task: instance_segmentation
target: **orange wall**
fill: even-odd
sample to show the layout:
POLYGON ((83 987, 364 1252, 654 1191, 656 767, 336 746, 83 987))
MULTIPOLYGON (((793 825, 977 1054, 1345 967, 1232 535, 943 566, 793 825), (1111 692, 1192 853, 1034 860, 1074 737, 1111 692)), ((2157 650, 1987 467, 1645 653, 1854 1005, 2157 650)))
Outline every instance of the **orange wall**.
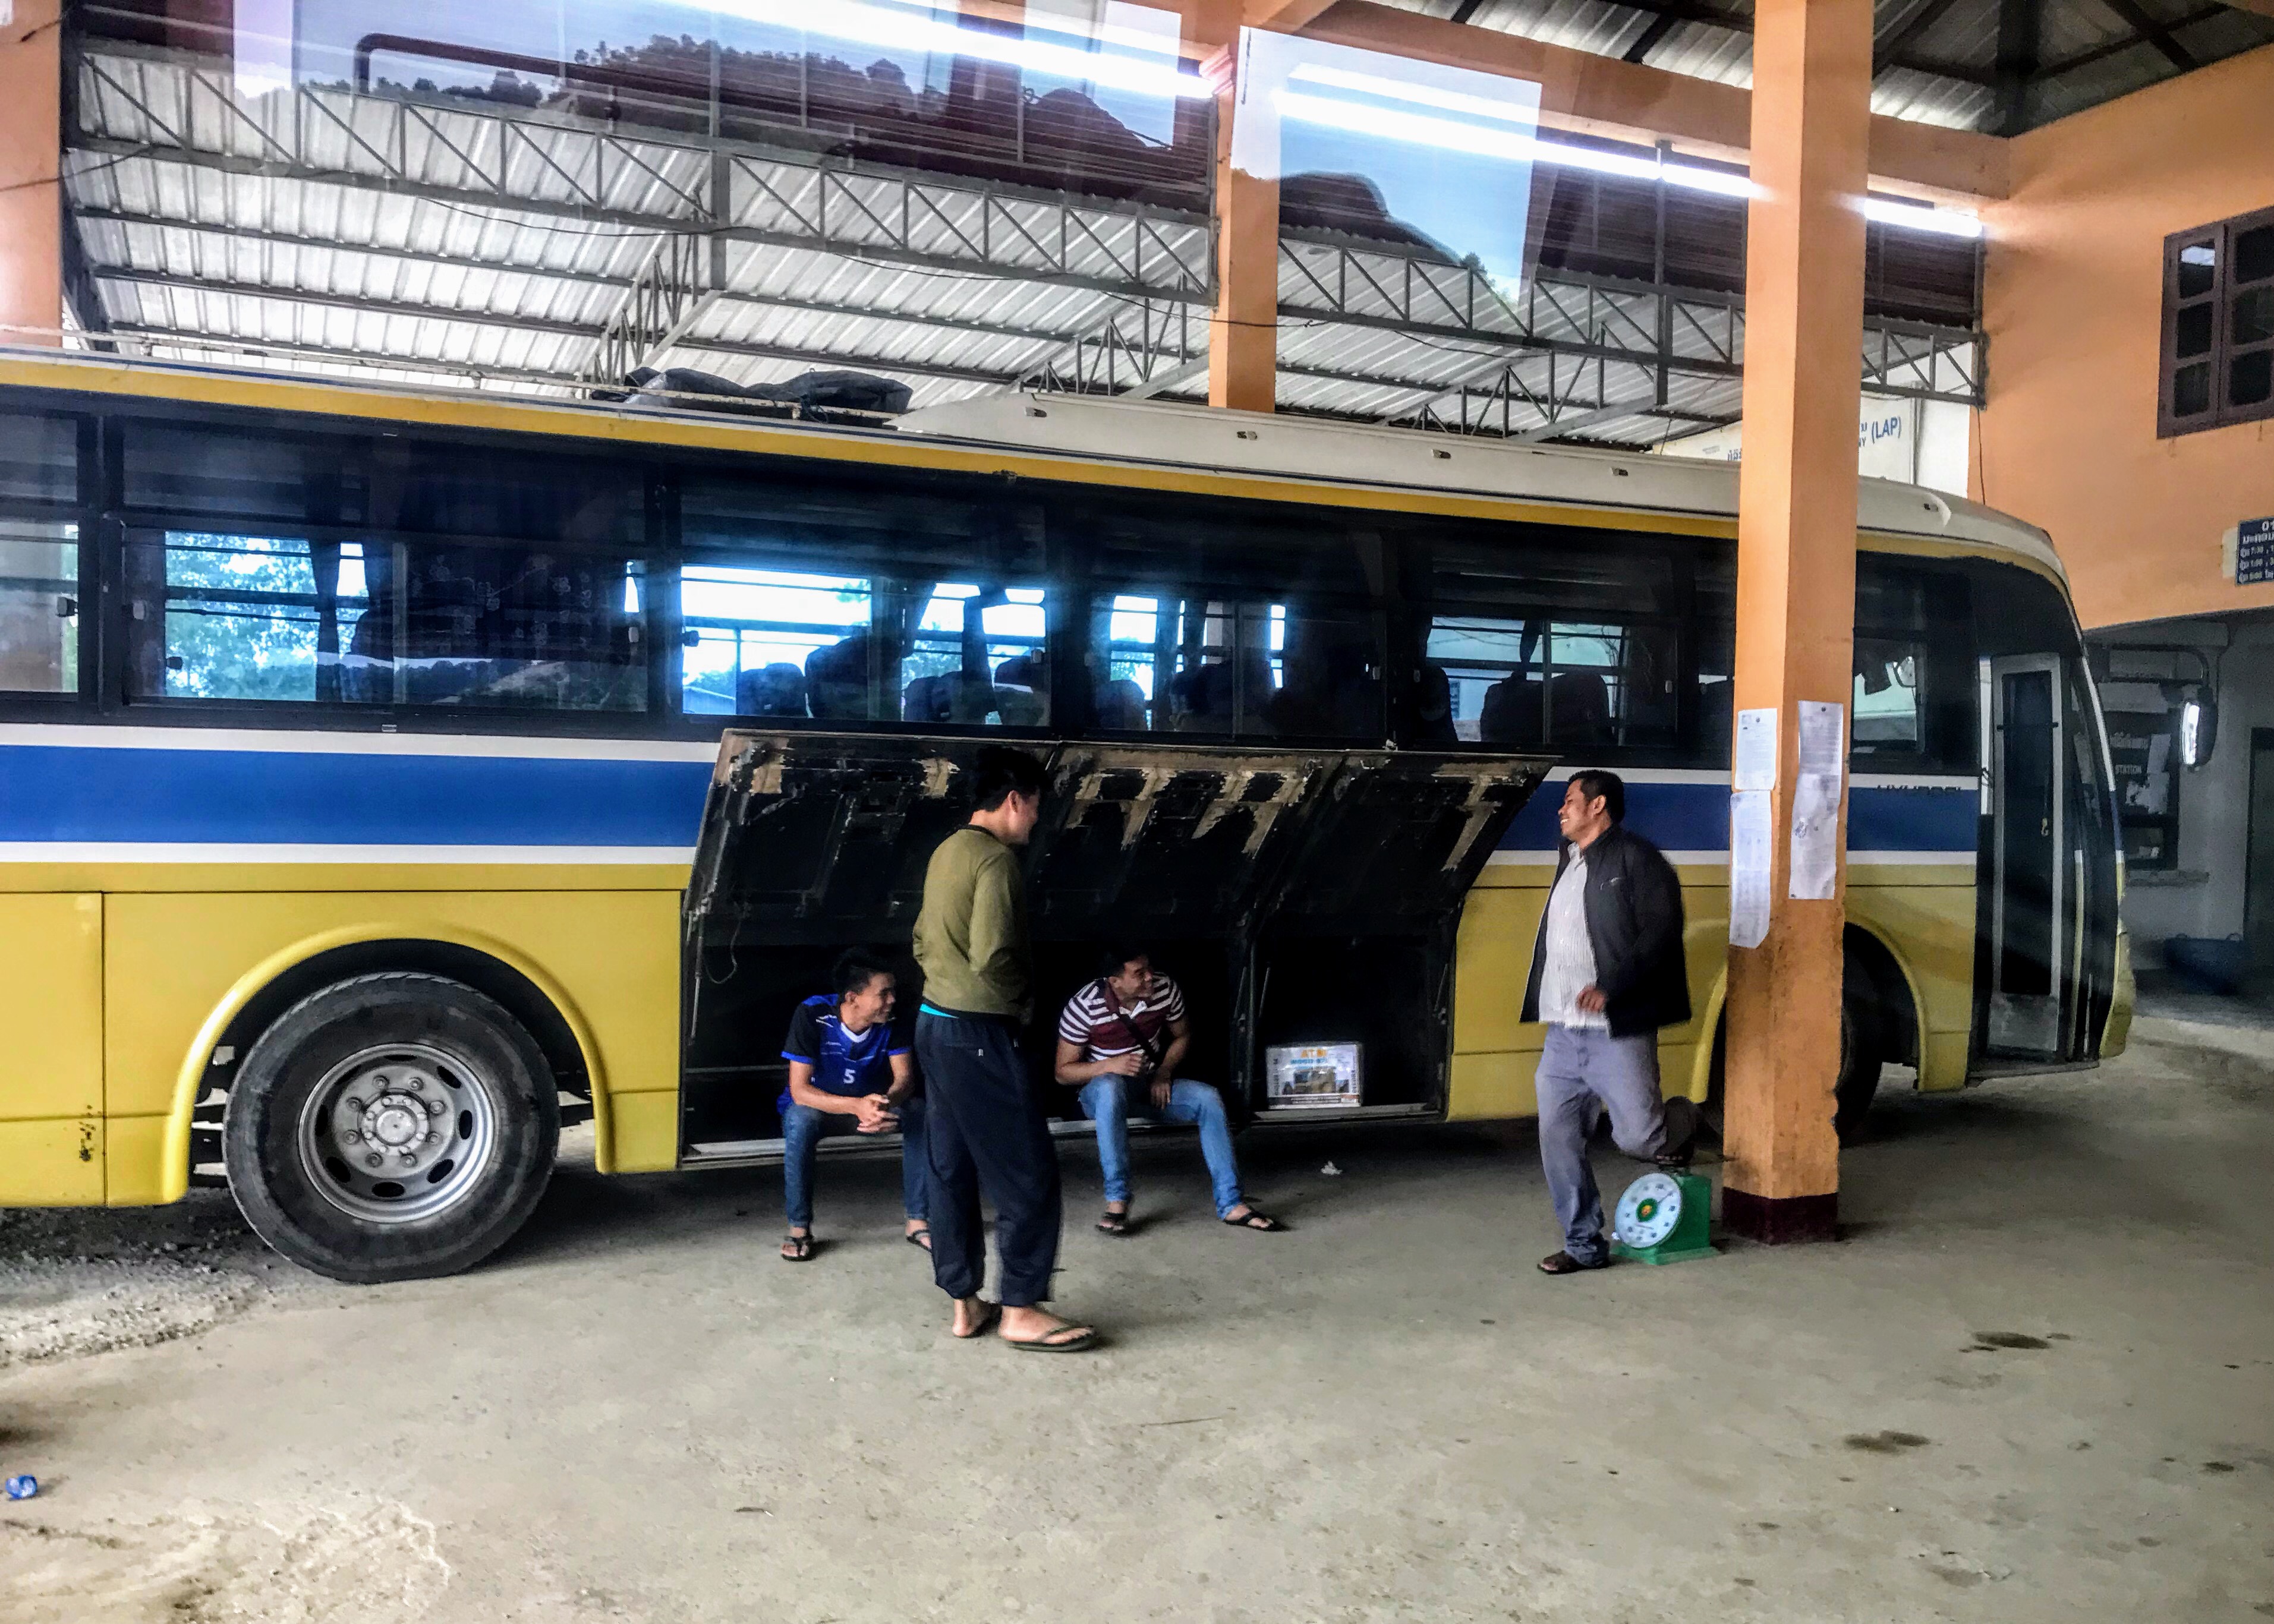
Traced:
MULTIPOLYGON (((62 308, 59 191, 60 58, 59 0, 18 0, 12 22, 0 35, 0 324, 54 329, 59 326, 62 308)), ((56 343, 55 338, 0 331, 0 344, 56 343)))
POLYGON ((2274 204, 2274 46, 2191 73, 2017 138, 2011 143, 2011 197, 1982 210, 1990 236, 1984 316, 1989 339, 1988 406, 1982 417, 1975 494, 2048 530, 2070 571, 2080 618, 2088 627, 2274 605, 2274 585, 2237 589, 2221 575, 2221 534, 2242 519, 2274 515, 2274 420, 2158 440, 2156 430, 2163 244, 2166 235, 2274 204))

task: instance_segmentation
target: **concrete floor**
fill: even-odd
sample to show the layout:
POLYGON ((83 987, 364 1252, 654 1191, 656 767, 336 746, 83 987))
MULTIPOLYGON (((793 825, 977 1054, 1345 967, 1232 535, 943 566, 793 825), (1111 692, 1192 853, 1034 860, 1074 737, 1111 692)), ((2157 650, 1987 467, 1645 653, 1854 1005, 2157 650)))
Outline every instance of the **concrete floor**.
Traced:
POLYGON ((1195 1157, 1170 1145, 1141 1160, 1141 1237, 1117 1244, 1088 1232, 1095 1164, 1072 1163, 1063 1304, 1111 1329, 1109 1351, 1053 1360, 948 1341, 921 1255, 898 1242, 890 1166, 829 1169, 819 1227, 837 1243, 802 1269, 777 1263, 779 1177, 759 1173, 614 1180, 564 1170, 525 1237, 471 1276, 387 1289, 341 1289, 263 1260, 217 1192, 160 1213, 0 1214, 0 1470, 38 1471, 46 1492, 0 1510, 0 1615, 11 1620, 2243 1620, 2274 1615, 2274 1263, 2265 1188, 2274 1161, 2274 1035, 2149 1020, 2129 1056, 2103 1071, 1890 1101, 1845 1168, 1845 1243, 1548 1282, 1530 1266, 1553 1242, 1529 1131, 1384 1132, 1246 1141, 1254 1191, 1299 1226, 1283 1238, 1234 1233, 1209 1221, 1195 1157))

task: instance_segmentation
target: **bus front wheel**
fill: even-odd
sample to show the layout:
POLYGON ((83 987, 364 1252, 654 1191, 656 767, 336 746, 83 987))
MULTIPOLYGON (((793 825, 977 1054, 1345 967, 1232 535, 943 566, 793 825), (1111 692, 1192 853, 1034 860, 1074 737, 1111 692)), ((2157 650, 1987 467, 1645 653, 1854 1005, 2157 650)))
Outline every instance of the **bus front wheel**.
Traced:
POLYGON ((526 1220, 548 1184, 559 1133, 559 1102, 551 1071, 531 1036, 498 1004, 468 986, 431 974, 393 973, 360 976, 317 991, 287 1011, 253 1044, 231 1089, 222 1128, 228 1182, 248 1223, 278 1252, 313 1271, 347 1282, 367 1283, 450 1274, 494 1252, 526 1220))
MULTIPOLYGON (((1840 1065, 1834 1086, 1834 1128, 1838 1143, 1844 1147, 1857 1141, 1876 1095, 1884 1063, 1871 1007, 1854 999, 1842 999, 1840 1065)), ((1726 1024, 1717 1024, 1709 1070, 1707 1098, 1703 1112, 1705 1125, 1717 1145, 1721 1141, 1724 1123, 1723 1099, 1726 1079, 1726 1024)))
POLYGON ((1885 1061, 1871 1007, 1856 999, 1844 999, 1841 1014, 1840 1067, 1834 1087, 1834 1127, 1838 1143, 1844 1147, 1858 1142, 1877 1092, 1885 1061))

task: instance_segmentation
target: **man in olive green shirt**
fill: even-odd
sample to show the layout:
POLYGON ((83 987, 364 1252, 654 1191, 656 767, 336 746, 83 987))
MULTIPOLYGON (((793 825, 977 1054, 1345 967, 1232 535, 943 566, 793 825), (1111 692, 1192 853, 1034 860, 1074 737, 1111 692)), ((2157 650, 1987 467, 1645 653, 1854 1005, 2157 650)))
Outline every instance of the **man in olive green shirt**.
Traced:
POLYGON ((1095 1345, 1095 1329, 1060 1320, 1037 1305, 1049 1298, 1061 1228, 1061 1193, 1056 1151, 1020 1049, 1019 1030, 1032 1012, 1032 974, 1025 919, 1024 877, 1014 848, 1026 845, 1039 818, 1045 778, 1041 764, 1023 752, 992 747, 981 752, 973 775, 975 808, 968 824, 939 844, 928 866, 913 950, 925 977, 914 1043, 926 1087, 930 1228, 935 1282, 954 1300, 953 1335, 968 1340, 1000 1320, 1001 1339, 1023 1350, 1073 1353, 1095 1345), (1000 1308, 978 1297, 985 1267, 982 1192, 996 1207, 1001 1267, 1000 1308))

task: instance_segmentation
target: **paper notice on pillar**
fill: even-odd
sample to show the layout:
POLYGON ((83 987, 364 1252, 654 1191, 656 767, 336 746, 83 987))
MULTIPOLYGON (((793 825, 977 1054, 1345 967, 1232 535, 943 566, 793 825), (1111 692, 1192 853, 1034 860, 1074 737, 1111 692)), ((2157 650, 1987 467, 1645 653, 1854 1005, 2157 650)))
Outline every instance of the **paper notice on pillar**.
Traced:
POLYGON ((1798 702, 1798 772, 1803 775, 1814 774, 1841 776, 1844 763, 1845 705, 1835 702, 1803 701, 1798 702))
POLYGON ((1805 900, 1829 899, 1834 896, 1839 852, 1841 780, 1837 774, 1802 772, 1796 782, 1793 808, 1789 898, 1805 900))
POLYGON ((1737 712, 1733 770, 1733 790, 1739 792, 1773 790, 1776 780, 1778 742, 1775 710, 1772 708, 1742 710, 1737 712))
POLYGON ((1773 836, 1772 796, 1767 791, 1742 791, 1732 793, 1730 805, 1730 944, 1740 948, 1758 948, 1766 937, 1771 910, 1773 836))

